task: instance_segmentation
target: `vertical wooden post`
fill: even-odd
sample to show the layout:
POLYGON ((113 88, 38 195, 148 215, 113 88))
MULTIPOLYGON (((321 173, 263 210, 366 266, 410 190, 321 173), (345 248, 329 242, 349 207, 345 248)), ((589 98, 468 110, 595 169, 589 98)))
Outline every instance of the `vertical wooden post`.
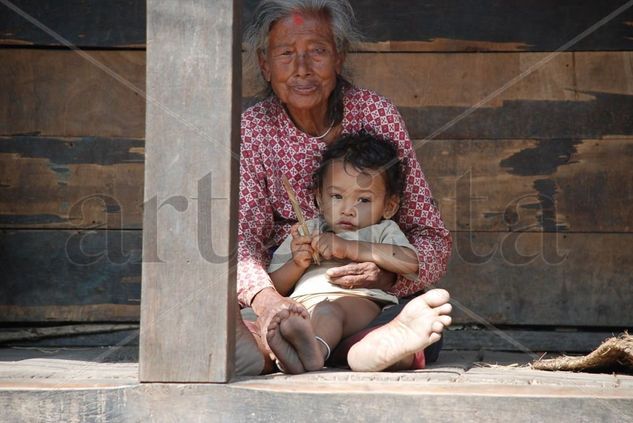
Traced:
POLYGON ((235 291, 235 246, 236 242, 239 140, 240 86, 241 71, 240 62, 239 1, 183 0, 147 0, 147 85, 145 195, 141 313, 140 378, 141 382, 225 382, 232 376, 234 359, 235 291))

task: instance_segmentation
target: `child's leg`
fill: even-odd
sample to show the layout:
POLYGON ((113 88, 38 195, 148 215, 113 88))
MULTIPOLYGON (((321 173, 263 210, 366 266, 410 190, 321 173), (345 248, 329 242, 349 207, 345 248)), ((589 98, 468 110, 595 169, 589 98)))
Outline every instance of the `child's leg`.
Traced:
MULTIPOLYGON (((366 298, 351 296, 345 296, 329 301, 324 301, 317 304, 312 311, 311 316, 311 320, 315 335, 321 338, 332 349, 339 343, 342 338, 357 332, 367 326, 380 312, 380 307, 373 301, 366 298)), ((321 344, 320 346, 325 358, 329 351, 325 345, 321 344)))

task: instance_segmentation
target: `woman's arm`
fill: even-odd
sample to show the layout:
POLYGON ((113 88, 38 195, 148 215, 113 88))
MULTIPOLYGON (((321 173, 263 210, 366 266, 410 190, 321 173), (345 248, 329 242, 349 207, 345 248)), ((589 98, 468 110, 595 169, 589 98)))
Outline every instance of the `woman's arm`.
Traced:
POLYGON ((245 306, 250 306, 255 296, 264 289, 274 287, 266 271, 269 254, 265 243, 271 236, 273 225, 273 214, 272 207, 268 199, 270 197, 266 191, 265 170, 257 151, 257 142, 247 134, 253 131, 246 131, 248 125, 253 124, 243 116, 241 129, 242 139, 240 155, 240 167, 238 237, 237 294, 239 302, 245 306))
POLYGON ((348 258, 353 261, 360 262, 373 262, 383 269, 401 275, 416 273, 419 267, 417 254, 412 250, 405 247, 395 245, 364 242, 353 242, 348 258))

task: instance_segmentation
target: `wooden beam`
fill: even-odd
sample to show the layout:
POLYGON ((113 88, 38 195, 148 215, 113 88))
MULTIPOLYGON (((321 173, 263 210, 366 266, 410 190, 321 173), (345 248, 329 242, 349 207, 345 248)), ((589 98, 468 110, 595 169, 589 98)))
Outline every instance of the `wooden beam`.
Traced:
POLYGON ((521 231, 544 232, 629 233, 633 232, 633 210, 630 196, 621 194, 633 192, 630 164, 633 160, 633 137, 600 139, 498 140, 414 140, 414 146, 448 228, 454 231, 521 231))
POLYGON ((544 352, 565 352, 584 353, 592 351, 608 338, 614 336, 614 332, 601 331, 596 332, 568 329, 570 330, 544 330, 522 329, 518 327, 511 329, 503 329, 495 331, 484 329, 477 330, 466 328, 453 327, 444 332, 443 345, 443 350, 473 350, 531 352, 535 353, 544 352))
POLYGON ((239 155, 240 69, 239 1, 228 2, 151 0, 147 4, 148 38, 145 197, 143 245, 144 255, 141 311, 140 380, 146 382, 225 382, 232 376, 236 298, 235 275, 235 247, 237 231, 237 199, 239 155))
MULTIPOLYGON (((387 3, 368 0, 350 0, 367 41, 353 48, 362 51, 448 51, 455 52, 494 51, 554 51, 625 4, 623 0, 608 0, 578 3, 572 0, 560 0, 554 3, 547 0, 533 0, 528 2, 495 0, 481 0, 475 3, 467 0, 434 0, 421 3, 414 0, 393 0, 387 3)), ((143 48, 145 44, 145 2, 141 0, 66 0, 63 5, 54 0, 12 0, 13 4, 74 45, 95 48, 143 48)), ((633 19, 633 9, 629 8, 568 49, 573 51, 632 50, 630 23, 633 19)), ((0 17, 0 45, 63 46, 62 42, 13 11, 4 7, 0 17)), ((257 0, 244 0, 244 23, 249 23, 257 0)))
POLYGON ((135 48, 145 48, 145 0, 110 0, 106 2, 93 0, 68 0, 63 3, 46 0, 11 0, 12 5, 19 9, 19 13, 2 5, 0 24, 0 45, 64 46, 64 40, 78 47, 135 48), (38 25, 26 19, 24 14, 37 21, 38 25))
POLYGON ((141 230, 2 230, 0 234, 0 268, 2 272, 0 287, 0 322, 57 322, 138 321, 140 300, 141 246, 141 230))
POLYGON ((71 51, 28 49, 0 49, 0 89, 6 101, 0 102, 0 135, 13 135, 24 134, 63 137, 91 136, 137 138, 144 138, 145 102, 143 96, 145 85, 145 51, 85 51, 81 54, 71 51))
MULTIPOLYGON (((67 421, 74 418, 80 421, 149 421, 160 423, 180 421, 244 422, 275 421, 312 422, 316 419, 326 421, 364 421, 413 423, 436 420, 440 411, 442 421, 455 422, 467 421, 476 423, 493 421, 534 422, 633 422, 633 386, 629 376, 557 374, 509 368, 474 369, 459 377, 459 382, 445 381, 459 371, 453 368, 429 375, 426 371, 407 373, 359 374, 339 373, 286 377, 277 375, 269 378, 251 379, 225 385, 213 384, 134 384, 125 379, 118 381, 94 379, 80 382, 36 379, 23 382, 4 382, 0 387, 0 414, 4 421, 67 421)), ((57 374, 59 365, 49 371, 50 361, 40 360, 31 366, 57 374)), ((96 373, 93 363, 80 363, 82 373, 96 373)))
POLYGON ((622 311, 629 309, 629 301, 633 296, 631 251, 633 251, 633 234, 478 232, 453 232, 453 251, 447 274, 437 286, 448 289, 454 302, 453 316, 455 324, 466 323, 512 325, 615 327, 633 327, 633 314, 622 311))
MULTIPOLYGON (((633 57, 632 52, 566 52, 553 55, 549 53, 433 53, 423 54, 401 53, 366 53, 350 54, 347 60, 354 83, 359 86, 372 89, 392 100, 403 116, 412 138, 456 139, 597 138, 612 136, 633 135, 633 87, 630 83, 630 64, 633 57)), ((258 90, 252 74, 244 79, 246 97, 253 97, 258 90)))
POLYGON ((144 154, 144 139, 104 138, 100 137, 58 138, 26 136, 0 137, 0 227, 20 228, 115 229, 140 229, 142 225, 144 154))
MULTIPOLYGON (((413 138, 425 138, 454 120, 460 119, 434 136, 438 139, 581 138, 633 135, 633 88, 630 83, 631 52, 598 52, 576 53, 567 52, 551 57, 546 53, 418 54, 396 53, 391 54, 369 53, 350 54, 347 60, 355 85, 372 89, 392 100, 403 115, 413 138), (496 91, 500 90, 471 114, 462 116, 496 91), (521 75, 535 65, 533 73, 521 75), (499 90, 512 81, 508 88, 499 90)), ((6 93, 7 101, 0 103, 0 135, 33 134, 58 137, 94 136, 124 138, 144 138, 145 101, 142 96, 126 87, 122 78, 142 90, 145 83, 145 51, 89 51, 90 56, 114 71, 108 74, 74 52, 19 49, 0 49, 0 92, 6 93)), ((257 93, 257 83, 245 74, 243 91, 247 101, 257 93)))

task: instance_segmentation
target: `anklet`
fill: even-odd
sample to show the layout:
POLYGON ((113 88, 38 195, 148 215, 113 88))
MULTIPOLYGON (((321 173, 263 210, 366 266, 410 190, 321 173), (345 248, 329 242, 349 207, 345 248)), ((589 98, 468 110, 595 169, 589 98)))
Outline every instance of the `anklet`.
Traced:
POLYGON ((315 336, 316 340, 320 341, 326 348, 327 352, 326 356, 323 361, 327 361, 329 359, 331 352, 331 350, 329 346, 321 337, 317 336, 315 336))
POLYGON ((286 369, 280 361, 279 359, 275 358, 274 363, 275 361, 275 364, 280 371, 284 373, 288 373, 286 369))

